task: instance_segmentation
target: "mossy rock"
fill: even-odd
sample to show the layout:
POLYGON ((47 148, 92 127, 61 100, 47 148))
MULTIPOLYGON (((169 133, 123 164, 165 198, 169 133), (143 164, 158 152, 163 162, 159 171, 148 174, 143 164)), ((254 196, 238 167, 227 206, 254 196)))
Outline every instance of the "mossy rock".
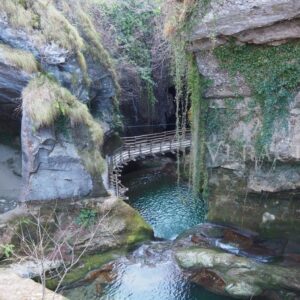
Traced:
MULTIPOLYGON (((115 251, 110 251, 98 254, 93 255, 85 256, 81 259, 77 266, 70 271, 66 276, 63 282, 63 286, 70 286, 75 283, 85 278, 85 277, 90 271, 101 268, 105 264, 116 259, 122 255, 126 255, 127 251, 123 250, 113 250, 115 251)), ((55 290, 59 282, 57 278, 47 280, 46 284, 47 288, 52 289, 50 290, 55 290)))
POLYGON ((153 229, 151 227, 142 217, 137 211, 123 201, 118 199, 116 203, 114 208, 111 213, 115 220, 120 219, 124 219, 125 225, 125 229, 121 235, 121 239, 120 242, 124 247, 131 248, 135 245, 142 242, 153 239, 154 235, 153 229))

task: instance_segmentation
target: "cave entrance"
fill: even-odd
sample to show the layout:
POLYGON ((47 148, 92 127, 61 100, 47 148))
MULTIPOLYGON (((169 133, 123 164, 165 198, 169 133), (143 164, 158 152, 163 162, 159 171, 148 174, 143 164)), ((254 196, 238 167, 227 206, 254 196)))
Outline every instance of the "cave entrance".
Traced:
POLYGON ((20 95, 11 95, 9 90, 0 89, 0 214, 8 211, 16 207, 20 197, 22 182, 22 175, 21 134, 21 104, 20 95))

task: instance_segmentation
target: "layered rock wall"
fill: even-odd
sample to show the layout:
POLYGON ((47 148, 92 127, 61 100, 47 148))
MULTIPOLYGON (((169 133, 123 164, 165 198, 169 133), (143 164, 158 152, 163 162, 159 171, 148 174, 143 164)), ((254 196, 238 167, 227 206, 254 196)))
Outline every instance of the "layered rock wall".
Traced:
MULTIPOLYGON (((57 130, 59 120, 49 125, 37 126, 23 103, 23 118, 22 114, 22 92, 32 79, 44 74, 61 86, 69 90, 80 102, 90 105, 93 109, 93 114, 105 132, 115 127, 117 117, 115 104, 116 88, 112 74, 103 58, 103 64, 89 52, 83 49, 88 42, 81 29, 77 29, 63 16, 64 12, 50 5, 43 9, 43 1, 37 2, 25 1, 23 6, 17 1, 4 1, 0 6, 0 143, 5 143, 13 138, 22 136, 23 168, 23 190, 21 200, 46 200, 101 195, 106 193, 101 181, 101 176, 95 176, 88 170, 79 152, 90 147, 89 142, 84 135, 74 137, 70 134, 61 133, 57 130), (48 27, 51 22, 55 25, 60 24, 60 32, 49 32, 48 27), (63 38, 69 38, 73 33, 74 37, 66 46, 63 38), (18 25, 20 21, 25 22, 23 26, 18 25), (38 24, 33 23, 36 17, 38 24), (69 31, 69 36, 64 34, 69 31), (18 15, 18 19, 13 18, 18 15)), ((29 101, 38 103, 45 95, 38 93, 29 101)), ((5 196, 0 189, 0 196, 5 196)), ((100 153, 101 149, 93 149, 100 153)), ((62 108, 62 115, 65 113, 62 108)))
MULTIPOLYGON (((266 86, 255 87, 249 76, 250 71, 255 79, 255 70, 244 70, 243 65, 253 53, 264 53, 265 49, 273 51, 277 47, 290 47, 290 49, 298 49, 300 34, 299 28, 300 14, 300 2, 294 0, 258 1, 254 0, 244 1, 226 1, 211 1, 205 12, 201 11, 193 21, 194 26, 189 36, 190 50, 195 53, 200 74, 211 81, 205 92, 205 100, 208 104, 207 129, 207 164, 209 168, 210 218, 236 223, 240 223, 251 227, 268 226, 273 223, 272 229, 276 224, 287 225, 291 228, 295 224, 300 222, 300 167, 299 84, 299 72, 295 71, 295 76, 287 71, 278 71, 278 74, 266 74, 266 78, 262 78, 266 86), (267 213, 275 217, 268 221, 262 217, 267 213), (242 52, 246 54, 235 59, 235 55, 242 52), (257 150, 259 142, 264 154, 257 150), (225 52, 221 49, 235 45, 225 52), (272 97, 280 100, 273 104, 272 97), (264 134, 269 136, 259 141, 264 134), (236 63, 234 71, 231 62, 236 63), (288 99, 286 106, 281 104, 288 99), (294 87, 289 88, 288 84, 294 87)), ((299 70, 299 56, 295 55, 281 65, 281 61, 284 50, 278 50, 275 54, 254 55, 253 65, 258 66, 256 71, 258 77, 266 60, 271 63, 276 71, 284 65, 299 70)))

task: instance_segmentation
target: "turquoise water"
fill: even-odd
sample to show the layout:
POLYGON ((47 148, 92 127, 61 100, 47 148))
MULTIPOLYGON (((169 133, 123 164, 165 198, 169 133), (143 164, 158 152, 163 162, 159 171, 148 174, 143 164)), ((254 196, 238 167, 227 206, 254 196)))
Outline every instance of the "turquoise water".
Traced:
POLYGON ((143 172, 135 172, 129 175, 126 175, 123 181, 125 186, 129 188, 129 204, 139 211, 146 221, 152 226, 156 237, 166 239, 173 239, 186 230, 200 223, 204 222, 207 211, 207 206, 203 200, 193 196, 190 190, 186 184, 177 185, 176 178, 160 172, 147 173, 143 172))
POLYGON ((188 281, 187 276, 182 272, 174 261, 171 249, 172 245, 171 240, 186 230, 204 221, 207 210, 205 203, 200 199, 192 196, 186 185, 177 185, 174 177, 158 172, 147 173, 143 170, 124 176, 123 181, 124 185, 129 188, 129 204, 138 210, 148 223, 152 225, 156 237, 165 239, 165 241, 148 243, 141 246, 130 255, 119 259, 114 263, 112 281, 106 284, 96 279, 92 284, 73 289, 67 293, 67 297, 72 300, 179 300, 227 300, 231 298, 219 296, 211 293, 197 285, 188 281))
POLYGON ((132 300, 221 300, 228 299, 211 293, 192 283, 189 283, 172 261, 161 261, 154 264, 134 263, 128 264, 124 263, 119 265, 119 273, 117 279, 113 284, 106 287, 104 291, 106 295, 99 299, 132 300))

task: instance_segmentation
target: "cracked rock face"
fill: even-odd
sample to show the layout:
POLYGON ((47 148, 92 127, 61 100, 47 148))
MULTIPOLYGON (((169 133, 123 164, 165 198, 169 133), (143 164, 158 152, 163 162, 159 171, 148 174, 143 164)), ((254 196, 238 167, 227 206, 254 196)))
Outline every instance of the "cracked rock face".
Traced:
MULTIPOLYGON (((6 141, 6 136, 22 137, 22 169, 23 181, 22 186, 23 192, 21 197, 22 201, 37 200, 45 200, 79 198, 91 195, 95 196, 104 195, 106 191, 99 178, 94 179, 84 166, 77 147, 75 141, 57 133, 52 127, 36 129, 23 106, 23 118, 22 114, 22 102, 21 95, 23 90, 31 79, 37 74, 30 74, 20 68, 13 66, 2 57, 0 61, 0 145, 6 141)), ((115 88, 109 71, 99 64, 95 64, 91 57, 86 57, 89 76, 93 81, 90 87, 84 84, 83 74, 74 53, 62 48, 53 42, 39 45, 34 38, 22 30, 12 28, 0 12, 0 43, 6 46, 31 53, 39 64, 40 70, 53 76, 62 86, 66 88, 82 102, 86 103, 90 102, 94 113, 100 117, 105 131, 110 129, 113 123, 114 111, 112 99, 115 95, 115 88)), ((0 189, 0 199, 7 199, 4 189, 0 189)), ((14 195, 16 202, 18 197, 14 195)))
POLYGON ((270 47, 275 47, 281 44, 300 40, 300 2, 296 0, 224 0, 220 1, 212 0, 204 14, 200 12, 189 35, 190 49, 196 55, 199 72, 206 78, 210 79, 211 83, 205 92, 205 100, 208 101, 209 111, 214 116, 229 116, 233 120, 229 122, 219 119, 215 120, 223 128, 216 130, 211 130, 207 139, 208 154, 207 163, 211 169, 209 181, 210 191, 210 206, 209 215, 210 219, 241 224, 254 229, 265 226, 261 223, 264 213, 268 212, 276 217, 270 228, 283 228, 287 225, 288 230, 292 229, 288 224, 293 221, 300 225, 300 172, 299 168, 300 158, 300 98, 299 89, 295 91, 294 99, 291 100, 286 117, 286 126, 276 121, 270 143, 266 147, 266 156, 261 162, 256 159, 256 139, 262 127, 263 121, 263 113, 261 107, 255 102, 254 95, 242 74, 230 75, 228 71, 221 68, 212 50, 233 40, 238 44, 266 45, 270 47))
POLYGON ((79 156, 73 143, 62 136, 58 137, 55 133, 53 128, 41 128, 32 133, 33 123, 24 110, 22 122, 22 132, 23 174, 24 189, 21 196, 21 200, 25 201, 78 198, 87 196, 92 192, 93 188, 92 178, 83 165, 79 156))
POLYGON ((300 2, 296 0, 258 0, 236 1, 230 0, 218 1, 211 1, 211 7, 200 22, 194 28, 190 38, 195 47, 203 49, 208 49, 218 45, 226 43, 229 37, 235 37, 238 41, 242 42, 258 44, 276 44, 300 37, 300 29, 299 25, 300 11, 300 2), (213 35, 214 39, 210 40, 213 35))

